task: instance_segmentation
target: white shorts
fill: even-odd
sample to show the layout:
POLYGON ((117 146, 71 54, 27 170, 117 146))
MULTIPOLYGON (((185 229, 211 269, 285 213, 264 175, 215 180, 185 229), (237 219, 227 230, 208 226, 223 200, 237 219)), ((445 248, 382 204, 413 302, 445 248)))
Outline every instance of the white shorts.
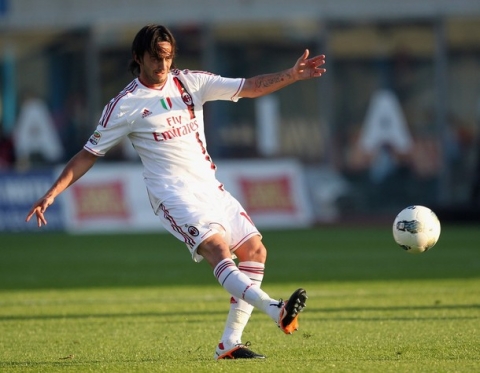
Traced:
POLYGON ((222 234, 232 253, 242 244, 251 237, 255 235, 261 235, 241 205, 229 192, 217 188, 213 188, 207 192, 203 191, 199 193, 185 193, 169 198, 162 203, 156 212, 167 231, 186 244, 195 262, 199 262, 204 258, 197 253, 198 246, 206 239, 214 234, 222 234))

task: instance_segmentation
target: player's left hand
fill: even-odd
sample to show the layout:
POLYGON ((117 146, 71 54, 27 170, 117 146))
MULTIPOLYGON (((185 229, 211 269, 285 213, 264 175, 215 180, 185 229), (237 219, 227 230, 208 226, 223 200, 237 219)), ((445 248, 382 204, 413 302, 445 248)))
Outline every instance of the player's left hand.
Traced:
POLYGON ((326 69, 322 67, 325 63, 325 55, 319 55, 308 59, 310 53, 308 49, 306 49, 302 56, 298 59, 293 69, 293 73, 296 80, 302 80, 319 77, 326 72, 326 69))

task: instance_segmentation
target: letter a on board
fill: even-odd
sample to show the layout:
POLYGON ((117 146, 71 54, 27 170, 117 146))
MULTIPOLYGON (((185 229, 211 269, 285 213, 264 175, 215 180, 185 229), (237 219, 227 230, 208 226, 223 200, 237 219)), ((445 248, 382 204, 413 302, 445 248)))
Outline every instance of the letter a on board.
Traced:
POLYGON ((406 153, 412 148, 412 138, 407 125, 402 109, 398 100, 394 93, 388 90, 379 90, 373 94, 367 112, 363 125, 360 140, 360 144, 363 149, 371 154, 384 145, 389 145, 397 151, 401 153, 406 153))

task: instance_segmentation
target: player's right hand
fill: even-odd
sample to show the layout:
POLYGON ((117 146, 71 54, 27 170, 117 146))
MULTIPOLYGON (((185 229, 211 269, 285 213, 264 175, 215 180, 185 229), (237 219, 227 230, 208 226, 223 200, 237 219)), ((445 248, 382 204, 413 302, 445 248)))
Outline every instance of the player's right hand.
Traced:
POLYGON ((37 223, 38 227, 41 227, 43 223, 43 225, 47 225, 47 221, 44 215, 45 212, 48 207, 53 203, 54 199, 53 197, 44 197, 40 199, 32 206, 25 220, 26 222, 30 221, 31 217, 35 214, 37 219, 37 223))

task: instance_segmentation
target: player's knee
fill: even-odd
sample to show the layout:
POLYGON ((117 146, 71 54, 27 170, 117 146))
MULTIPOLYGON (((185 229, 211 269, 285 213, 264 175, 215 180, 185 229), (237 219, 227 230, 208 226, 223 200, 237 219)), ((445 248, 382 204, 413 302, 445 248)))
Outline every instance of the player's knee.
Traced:
POLYGON ((267 251, 264 245, 262 244, 261 244, 257 246, 252 250, 251 251, 251 256, 252 256, 250 260, 253 261, 263 263, 265 263, 267 255, 267 251))
POLYGON ((235 251, 235 255, 239 258, 240 261, 252 261, 261 263, 265 263, 267 256, 267 251, 265 247, 259 238, 249 240, 243 244, 235 251))

